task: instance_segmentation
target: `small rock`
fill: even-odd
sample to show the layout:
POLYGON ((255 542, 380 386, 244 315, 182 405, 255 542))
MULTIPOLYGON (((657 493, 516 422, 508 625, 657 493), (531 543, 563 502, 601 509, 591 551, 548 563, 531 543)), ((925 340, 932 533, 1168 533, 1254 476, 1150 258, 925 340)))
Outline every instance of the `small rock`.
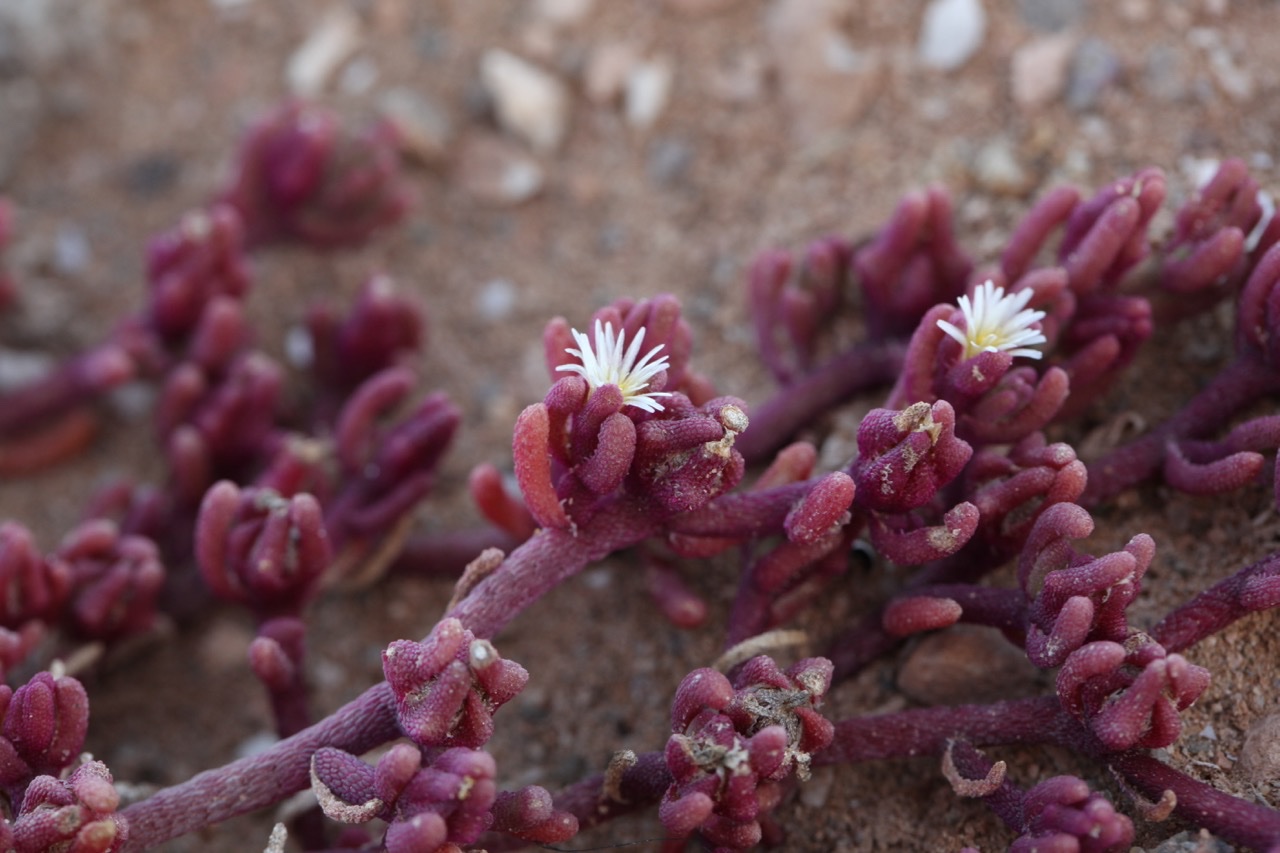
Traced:
POLYGON ((1044 31, 1055 32, 1074 26, 1082 21, 1085 13, 1085 0, 1018 0, 1019 11, 1024 21, 1031 26, 1044 31))
POLYGON ((24 351, 5 348, 0 348, 0 393, 8 393, 48 376, 55 367, 55 360, 46 353, 24 351))
POLYGON ((813 809, 819 809, 826 805, 834 782, 835 774, 835 768, 828 766, 814 769, 809 779, 800 786, 799 800, 807 807, 813 809))
POLYGON ((959 68, 973 56, 981 46, 986 32, 986 14, 980 0, 931 0, 924 13, 917 53, 920 60, 925 66, 944 71, 949 71, 959 68))
POLYGON ((354 59, 344 67, 339 79, 339 88, 345 94, 358 96, 368 93, 376 83, 379 77, 379 70, 375 61, 366 55, 354 59))
POLYGON ((382 116, 391 122, 400 136, 402 148, 405 152, 425 165, 439 164, 445 157, 453 137, 453 126, 446 111, 433 101, 409 88, 397 87, 388 90, 379 98, 378 105, 382 116))
POLYGON ((286 80, 292 93, 301 97, 314 97, 320 94, 335 70, 352 55, 360 43, 360 21, 354 11, 344 5, 333 7, 321 18, 303 42, 290 56, 286 66, 286 80))
POLYGON ((1032 178, 1018 161, 1012 146, 1007 139, 998 139, 984 145, 976 154, 973 166, 973 177, 981 187, 989 192, 1001 195, 1020 196, 1032 189, 1032 178))
POLYGON ((154 386, 142 381, 130 381, 111 390, 108 399, 112 411, 123 420, 136 423, 146 422, 154 413, 157 390, 154 386))
POLYGON ((947 705, 990 702, 1031 695, 1038 689, 1036 684, 1037 672, 1024 655, 1003 639, 997 631, 980 626, 957 625, 944 631, 924 636, 910 653, 898 672, 898 687, 911 698, 929 705, 947 705))
POLYGON ((842 18, 831 4, 804 0, 777 0, 767 18, 768 41, 774 65, 777 69, 781 92, 792 115, 792 131, 802 142, 849 126, 867 109, 878 90, 880 64, 875 54, 856 49, 842 30, 842 18))
POLYGON ((611 42, 599 46, 591 51, 584 70, 583 85, 586 95, 592 102, 603 105, 614 102, 621 94, 633 69, 641 61, 641 52, 637 46, 631 43, 611 42))
POLYGON ((482 319, 491 322, 504 320, 510 315, 516 304, 517 290, 514 284, 506 279, 495 279, 486 283, 478 290, 475 302, 476 308, 482 319))
POLYGON ((1025 107, 1039 106, 1050 102, 1059 97, 1065 86, 1067 71, 1076 43, 1075 37, 1068 33, 1036 37, 1018 48, 1011 58, 1012 93, 1016 102, 1025 107))
POLYGON ((745 52, 731 58, 727 64, 711 69, 709 73, 706 88, 712 96, 727 103, 742 104, 757 101, 764 93, 767 64, 759 54, 752 52, 745 52))
POLYGON ((738 0, 665 0, 665 6, 675 12, 693 17, 701 17, 720 13, 728 10, 738 3, 738 0))
POLYGON ((1244 103, 1252 99, 1255 89, 1252 75, 1238 64, 1227 49, 1223 46, 1216 46, 1208 51, 1210 69, 1220 89, 1229 97, 1238 103, 1244 103))
POLYGON ((627 77, 624 101, 624 114, 629 125, 634 129, 643 130, 652 126, 665 109, 669 99, 674 77, 674 64, 669 60, 662 57, 639 63, 633 67, 627 77))
POLYGON ((592 11, 595 4, 594 0, 536 0, 534 7, 535 16, 555 26, 566 27, 577 25, 586 19, 592 11))
POLYGON ((481 58, 481 80, 494 103, 498 119, 505 130, 523 139, 537 151, 550 152, 558 149, 565 136, 569 114, 569 94, 563 83, 554 75, 504 50, 490 48, 481 58))
POLYGON ((513 143, 494 136, 480 136, 468 140, 461 148, 457 172, 458 179, 463 189, 479 201, 506 206, 519 204, 537 195, 545 183, 545 174, 538 162, 513 143))
POLYGON ((1150 853, 1234 853, 1234 847, 1214 837, 1206 829, 1202 829, 1198 832, 1187 830, 1170 837, 1151 849, 1150 853))
POLYGON ((1272 714, 1255 722, 1246 733, 1245 741, 1240 753, 1236 771, 1247 781, 1253 784, 1261 784, 1280 780, 1280 714, 1272 714))
POLYGON ((54 69, 70 61, 80 61, 100 55, 110 29, 108 23, 115 23, 122 16, 111 2, 84 3, 79 0, 0 0, 0 70, 15 74, 28 70, 40 71, 54 69))
POLYGON ((88 241, 83 230, 73 223, 64 223, 58 229, 55 236, 53 250, 53 267, 57 273, 68 276, 79 276, 89 267, 92 255, 88 241))
POLYGON ((694 155, 694 148, 685 140, 673 137, 664 137, 654 141, 648 151, 646 169, 649 178, 659 185, 671 186, 683 182, 694 155))
POLYGON ((157 151, 142 155, 125 166, 123 177, 123 185, 131 194, 141 197, 157 197, 170 191, 175 187, 181 174, 182 164, 178 156, 174 152, 157 151))
POLYGON ((1118 56, 1107 43, 1099 39, 1090 37, 1080 43, 1073 58, 1067 94, 1067 104, 1077 110, 1089 110, 1094 106, 1103 90, 1117 80, 1121 71, 1121 64, 1118 56))
POLYGON ((261 731, 242 740, 236 747, 234 753, 237 758, 246 758, 261 754, 276 744, 279 740, 279 736, 273 732, 261 731))
POLYGON ((1146 57, 1144 72, 1144 80, 1147 93, 1158 100, 1167 102, 1179 100, 1187 95, 1189 87, 1187 67, 1183 54, 1174 45, 1154 45, 1146 57))

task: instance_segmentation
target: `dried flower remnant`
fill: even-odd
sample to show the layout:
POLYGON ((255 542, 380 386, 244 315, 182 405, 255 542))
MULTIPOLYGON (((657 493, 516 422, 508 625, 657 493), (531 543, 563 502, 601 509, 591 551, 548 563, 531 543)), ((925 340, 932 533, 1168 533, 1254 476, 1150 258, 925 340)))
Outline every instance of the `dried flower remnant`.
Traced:
POLYGON ((1009 352, 1013 357, 1043 358, 1043 353, 1033 347, 1047 341, 1045 335, 1034 325, 1046 317, 1046 311, 1026 309, 1034 293, 1028 288, 1008 295, 989 279, 976 289, 972 301, 968 295, 960 296, 958 302, 963 318, 963 330, 947 320, 937 320, 937 326, 963 346, 965 358, 970 358, 982 352, 1009 352))
POLYGON ((623 404, 634 406, 648 412, 663 411, 663 406, 656 398, 673 396, 667 391, 644 391, 658 375, 668 368, 668 356, 655 357, 663 348, 662 344, 655 346, 637 361, 645 335, 645 328, 641 328, 625 351, 626 333, 622 331, 615 335, 611 322, 602 323, 596 319, 594 333, 594 343, 583 333, 571 330, 578 348, 567 348, 566 352, 579 358, 582 364, 560 364, 555 370, 574 373, 583 376, 592 392, 605 385, 616 385, 623 394, 623 404))

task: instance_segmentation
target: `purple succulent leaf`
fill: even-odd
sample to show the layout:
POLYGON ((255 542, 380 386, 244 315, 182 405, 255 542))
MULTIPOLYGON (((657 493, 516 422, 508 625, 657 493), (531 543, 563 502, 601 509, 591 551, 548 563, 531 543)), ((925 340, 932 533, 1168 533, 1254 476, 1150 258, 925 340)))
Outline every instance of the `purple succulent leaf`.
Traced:
POLYGON ((981 514, 977 506, 968 502, 962 502, 946 512, 937 525, 916 526, 910 517, 889 517, 873 514, 870 519, 868 529, 870 541, 879 554, 898 565, 920 565, 953 555, 968 543, 979 529, 981 514))
POLYGON ((248 134, 241 148, 235 176, 222 197, 243 217, 247 242, 253 246, 279 242, 298 242, 318 250, 358 246, 368 241, 376 232, 400 220, 411 205, 411 194, 400 173, 398 141, 390 123, 381 123, 357 134, 347 130, 333 114, 314 106, 291 102, 259 122, 248 134))
POLYGON ((313 497, 304 493, 287 499, 269 490, 253 488, 243 490, 228 481, 217 483, 205 496, 196 524, 196 557, 204 579, 217 596, 247 605, 264 616, 296 613, 314 593, 320 578, 330 564, 331 551, 320 507, 313 497))
POLYGON ((11 825, 13 844, 20 853, 63 849, 77 853, 118 853, 128 841, 129 829, 126 819, 115 812, 120 801, 110 773, 102 762, 90 761, 78 767, 65 781, 49 776, 38 776, 29 785, 11 825))
POLYGON ((46 560, 38 551, 34 537, 26 527, 11 521, 0 523, 0 625, 8 629, 18 629, 32 620, 48 620, 55 616, 71 592, 73 581, 70 567, 64 562, 55 558, 46 560))
POLYGON ((493 822, 489 830, 509 834, 526 841, 545 845, 567 840, 575 836, 578 830, 578 820, 572 814, 555 809, 551 794, 540 786, 532 785, 513 792, 499 792, 492 808, 493 822))
POLYGON ((1076 206, 1067 220, 1058 252, 1062 266, 1067 270, 1073 292, 1083 295, 1116 282, 1149 253, 1146 229, 1165 198, 1165 179, 1160 169, 1148 168, 1126 178, 1110 183, 1091 198, 1076 206))
POLYGON ((72 763, 82 750, 88 726, 89 704, 87 694, 78 680, 67 676, 55 677, 47 672, 40 672, 15 691, 6 706, 2 731, 4 738, 13 745, 14 751, 35 774, 58 774, 72 763))
POLYGON ((209 306, 224 297, 239 301, 246 296, 251 286, 251 277, 245 253, 243 221, 235 208, 224 205, 215 205, 206 210, 197 210, 187 214, 176 228, 153 238, 147 248, 147 278, 150 286, 145 323, 171 350, 180 351, 201 324, 209 306))
POLYGON ((879 234, 855 253, 853 264, 854 274, 863 292, 870 327, 875 335, 902 335, 914 328, 922 315, 936 303, 952 301, 961 294, 973 264, 956 243, 951 222, 951 202, 946 192, 938 187, 921 192, 908 194, 879 234))
POLYGON ((403 731, 416 743, 426 747, 456 745, 477 748, 487 741, 493 732, 492 714, 517 694, 527 682, 527 672, 515 662, 503 660, 487 640, 479 640, 456 619, 449 618, 439 622, 425 642, 396 641, 383 654, 384 672, 396 696, 397 714, 403 731))
POLYGON ((877 409, 865 416, 859 425, 858 436, 859 455, 850 469, 857 488, 854 500, 858 506, 884 513, 900 513, 922 506, 932 500, 940 489, 952 481, 968 462, 973 452, 969 444, 955 436, 955 414, 950 404, 940 401, 931 405, 924 402, 916 403, 900 411, 877 409))
POLYGON ((84 522, 68 534, 52 558, 67 568, 75 586, 67 619, 75 634, 99 640, 112 641, 149 630, 155 620, 157 603, 166 575, 156 544, 144 536, 121 535, 114 522, 100 519, 84 522))

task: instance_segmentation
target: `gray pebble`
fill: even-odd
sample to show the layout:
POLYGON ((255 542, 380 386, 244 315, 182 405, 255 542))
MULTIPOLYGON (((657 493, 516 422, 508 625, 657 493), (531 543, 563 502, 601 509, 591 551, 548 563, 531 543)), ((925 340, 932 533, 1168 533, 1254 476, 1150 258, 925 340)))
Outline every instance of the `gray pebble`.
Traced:
POLYGON ((1118 55, 1106 42, 1096 38, 1086 38, 1080 44, 1073 59, 1067 94, 1067 104, 1077 110, 1088 110, 1093 108, 1102 92, 1119 78, 1121 65, 1118 55))

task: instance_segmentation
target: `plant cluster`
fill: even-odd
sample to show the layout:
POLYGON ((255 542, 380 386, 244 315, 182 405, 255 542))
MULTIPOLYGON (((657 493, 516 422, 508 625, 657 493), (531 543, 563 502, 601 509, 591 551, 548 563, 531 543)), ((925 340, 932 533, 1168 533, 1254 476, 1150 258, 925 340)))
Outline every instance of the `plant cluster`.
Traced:
MULTIPOLYGON (((349 309, 312 308, 304 387, 286 389, 286 371, 256 348, 246 308, 252 253, 283 241, 326 251, 365 243, 410 205, 390 130, 348 131, 329 113, 295 103, 251 130, 227 190, 149 245, 147 301, 94 346, 0 405, 0 468, 14 476, 71 458, 94 434, 101 397, 128 380, 155 385, 155 433, 168 473, 163 484, 117 483, 91 498, 82 523, 46 553, 19 522, 0 525, 0 668, 17 687, 0 686, 0 847, 22 851, 137 851, 311 789, 320 804, 289 827, 306 850, 424 853, 556 844, 617 815, 654 805, 673 852, 693 839, 726 852, 785 837, 772 812, 816 766, 934 754, 958 795, 981 798, 1010 829, 1012 850, 1128 850, 1135 824, 1175 814, 1232 842, 1266 850, 1280 847, 1280 811, 1219 792, 1151 755, 1179 737, 1181 713, 1207 689, 1211 674, 1185 656, 1197 643, 1246 615, 1280 605, 1280 554, 1235 572, 1149 626, 1129 617, 1156 546, 1140 532, 1120 550, 1096 556, 1083 549, 1098 510, 1128 488, 1153 480, 1195 495, 1221 494, 1275 477, 1265 457, 1280 445, 1280 417, 1256 410, 1280 394, 1280 222, 1265 219, 1245 166, 1231 160, 1177 212, 1171 235, 1153 238, 1151 224, 1167 193, 1161 172, 1147 168, 1090 196, 1054 189, 1028 212, 995 265, 978 269, 954 236, 947 193, 938 189, 908 195, 883 228, 863 244, 825 237, 799 255, 766 251, 750 266, 749 302, 758 350, 780 387, 760 404, 720 395, 692 366, 693 334, 674 296, 621 301, 598 310, 582 332, 557 317, 543 336, 550 387, 513 425, 514 495, 494 463, 475 467, 469 489, 489 528, 439 538, 412 534, 410 522, 459 423, 459 411, 440 393, 418 399, 411 361, 424 342, 425 312, 381 275, 369 279, 349 309), (672 680, 671 736, 661 750, 617 753, 606 769, 556 793, 535 785, 507 791, 486 744, 529 674, 493 645, 504 626, 553 588, 610 553, 642 548, 657 610, 679 627, 697 628, 708 611, 684 577, 713 555, 739 554, 742 565, 720 664, 672 680), (54 658, 57 636, 109 643, 150 630, 158 613, 189 614, 212 596, 251 611, 258 627, 247 662, 269 694, 281 740, 268 749, 121 807, 109 769, 81 753, 90 713, 86 690, 54 658), (1049 696, 831 720, 822 711, 828 691, 915 635, 964 622, 993 628, 1054 679, 1049 696), (425 638, 392 642, 383 653, 385 680, 319 721, 307 702, 307 604, 345 578, 377 579, 395 567, 457 577, 453 601, 425 638), (1071 445, 1045 438, 1101 400, 1153 333, 1226 301, 1235 306, 1235 359, 1174 415, 1086 466, 1071 445), (784 668, 768 656, 770 631, 794 625, 849 572, 859 542, 902 569, 897 592, 810 657, 784 668), (1133 804, 1125 807, 1070 775, 1016 785, 1005 765, 978 752, 1018 744, 1056 744, 1110 769, 1133 804), (843 470, 820 472, 816 448, 793 437, 835 407, 881 388, 888 396, 858 424, 856 457, 843 470), (863 339, 841 344, 830 321, 844 311, 863 318, 863 339), (982 582, 1004 565, 1017 567, 1014 586, 982 582), (371 765, 360 756, 392 743, 371 765)), ((8 209, 0 206, 0 249, 12 230, 8 209)), ((21 293, 0 275, 0 306, 21 293)))

